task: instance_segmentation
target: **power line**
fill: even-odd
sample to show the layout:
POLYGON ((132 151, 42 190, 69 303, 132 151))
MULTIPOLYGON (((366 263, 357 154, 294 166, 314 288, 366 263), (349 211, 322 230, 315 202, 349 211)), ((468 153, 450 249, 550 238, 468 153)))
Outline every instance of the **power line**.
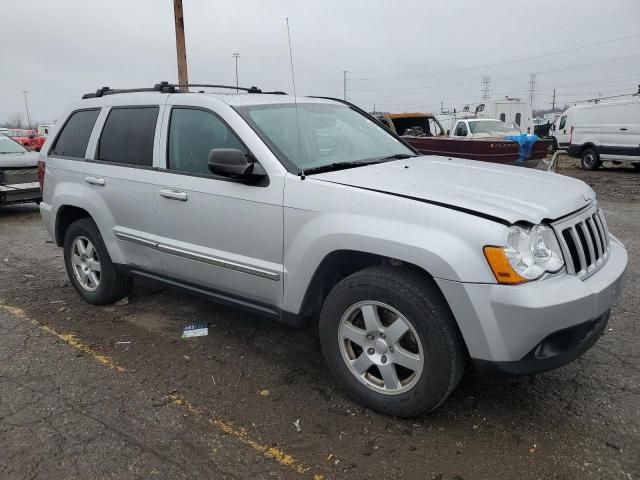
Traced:
MULTIPOLYGON (((537 75, 553 73, 580 68, 623 60, 639 57, 640 53, 639 54, 635 54, 611 58, 603 60, 570 66, 547 70, 537 71, 537 75)), ((393 89, 389 88, 371 89, 359 89, 357 90, 351 89, 352 92, 372 92, 411 91, 415 91, 419 90, 446 87, 459 86, 474 85, 475 82, 462 82, 464 83, 452 84, 445 84, 425 86, 393 89)), ((528 74, 519 74, 510 76, 493 78, 493 80, 505 80, 525 77, 528 74)), ((563 86, 572 86, 575 84, 566 84, 563 86)))
POLYGON ((441 75, 485 68, 505 65, 514 63, 518 63, 530 60, 537 59, 560 54, 608 44, 632 38, 639 37, 640 33, 617 38, 606 41, 594 43, 557 51, 506 61, 472 67, 466 67, 448 71, 434 72, 426 74, 403 75, 383 77, 369 77, 353 78, 353 80, 367 81, 374 80, 388 80, 414 78, 421 78, 430 76, 441 75))

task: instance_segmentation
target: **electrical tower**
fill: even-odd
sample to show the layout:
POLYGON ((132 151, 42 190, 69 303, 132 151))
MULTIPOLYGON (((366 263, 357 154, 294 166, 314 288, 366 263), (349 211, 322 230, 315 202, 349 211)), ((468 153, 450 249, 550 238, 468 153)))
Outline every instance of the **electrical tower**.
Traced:
POLYGON ((536 74, 531 72, 530 77, 529 84, 529 88, 530 104, 532 111, 535 109, 535 105, 536 85, 536 74))
POLYGON ((482 78, 481 85, 482 99, 485 101, 489 100, 491 91, 490 88, 491 77, 489 76, 483 76, 482 78))

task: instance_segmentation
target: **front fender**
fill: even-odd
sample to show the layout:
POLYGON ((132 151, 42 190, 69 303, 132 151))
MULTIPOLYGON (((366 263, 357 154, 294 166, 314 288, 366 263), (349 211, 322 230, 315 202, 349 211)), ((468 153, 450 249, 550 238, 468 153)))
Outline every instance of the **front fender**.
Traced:
MULTIPOLYGON (((349 250, 373 254, 400 260, 423 269, 433 277, 456 281, 488 283, 495 283, 495 279, 484 258, 482 247, 486 245, 501 245, 506 238, 506 227, 489 220, 437 206, 420 204, 418 210, 422 213, 417 215, 408 208, 403 215, 385 216, 384 208, 375 216, 362 213, 314 212, 285 208, 285 227, 284 288, 283 309, 299 313, 308 285, 325 257, 338 250, 349 250)), ((389 197, 387 202, 412 202, 410 200, 389 197)))

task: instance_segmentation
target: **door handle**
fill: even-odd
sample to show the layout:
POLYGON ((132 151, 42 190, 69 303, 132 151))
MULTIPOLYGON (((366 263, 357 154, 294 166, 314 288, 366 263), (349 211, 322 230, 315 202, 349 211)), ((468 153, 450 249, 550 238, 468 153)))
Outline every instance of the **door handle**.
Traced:
POLYGON ((627 131, 627 128, 625 127, 620 128, 621 131, 627 131))
POLYGON ((160 195, 164 198, 181 201, 188 201, 188 196, 186 192, 177 190, 167 189, 160 189, 160 195))
POLYGON ((85 177, 85 181, 90 184, 98 186, 104 186, 106 182, 104 178, 90 176, 86 176, 88 177, 85 177))

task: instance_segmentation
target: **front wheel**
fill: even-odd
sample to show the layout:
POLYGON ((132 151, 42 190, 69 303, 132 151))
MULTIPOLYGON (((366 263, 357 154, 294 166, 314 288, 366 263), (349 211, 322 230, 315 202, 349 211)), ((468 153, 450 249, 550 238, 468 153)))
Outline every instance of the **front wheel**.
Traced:
POLYGON ((126 296, 131 286, 131 278, 120 273, 114 267, 96 224, 90 218, 83 218, 71 224, 67 230, 64 240, 64 259, 67 273, 75 289, 84 300, 91 304, 100 305, 112 303, 126 296))
POLYGON ((325 359, 338 382, 355 400, 379 412, 400 417, 408 417, 432 411, 442 404, 458 383, 464 371, 465 361, 465 348, 451 311, 434 282, 417 272, 405 268, 380 266, 368 268, 346 278, 337 284, 326 299, 320 318, 320 338, 325 359))
POLYGON ((581 158, 581 168, 585 170, 596 170, 600 167, 602 163, 597 152, 593 148, 588 148, 583 151, 581 158))

